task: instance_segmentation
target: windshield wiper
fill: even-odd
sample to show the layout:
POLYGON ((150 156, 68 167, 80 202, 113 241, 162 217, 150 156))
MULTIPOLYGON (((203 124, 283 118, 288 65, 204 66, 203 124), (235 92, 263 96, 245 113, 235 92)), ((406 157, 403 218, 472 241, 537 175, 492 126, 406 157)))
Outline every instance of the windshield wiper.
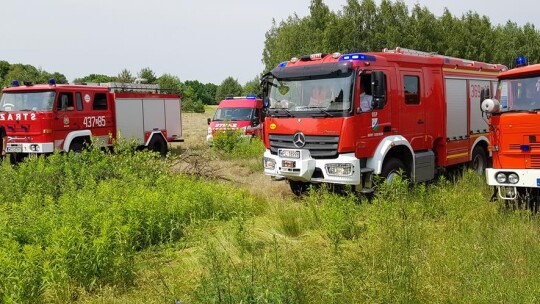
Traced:
POLYGON ((287 109, 275 109, 274 112, 272 112, 270 113, 272 117, 293 117, 293 114, 287 109))
POLYGON ((310 115, 314 116, 318 116, 322 114, 323 117, 329 117, 327 116, 334 117, 331 113, 326 110, 326 107, 310 107, 310 109, 316 109, 320 111, 320 113, 314 113, 310 115))

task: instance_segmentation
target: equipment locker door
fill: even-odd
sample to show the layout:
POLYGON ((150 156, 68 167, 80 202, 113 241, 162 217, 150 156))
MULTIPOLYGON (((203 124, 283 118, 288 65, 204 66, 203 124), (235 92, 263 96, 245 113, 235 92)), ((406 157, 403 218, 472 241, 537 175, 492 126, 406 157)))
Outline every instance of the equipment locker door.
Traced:
POLYGON ((425 138, 426 126, 424 90, 423 86, 422 75, 419 71, 402 71, 400 74, 400 81, 401 85, 398 103, 399 103, 399 133, 405 137, 410 143, 414 150, 420 150, 425 149, 426 142, 425 138))

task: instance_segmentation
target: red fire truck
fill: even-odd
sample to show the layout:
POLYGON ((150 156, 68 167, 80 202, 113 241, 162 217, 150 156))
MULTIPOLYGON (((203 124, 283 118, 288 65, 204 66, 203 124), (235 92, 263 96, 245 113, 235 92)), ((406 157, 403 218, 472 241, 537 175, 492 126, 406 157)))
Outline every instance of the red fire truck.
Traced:
POLYGON ((499 82, 493 99, 487 99, 482 102, 482 109, 489 114, 491 147, 493 158, 493 167, 486 170, 487 183, 495 188, 500 198, 507 201, 515 201, 524 203, 536 213, 540 203, 540 101, 540 64, 528 66, 524 57, 519 57, 516 61, 517 68, 499 74, 499 82))
POLYGON ((254 136, 262 138, 262 123, 263 119, 262 110, 262 100, 253 95, 242 97, 228 97, 220 102, 216 111, 212 119, 208 118, 208 127, 206 140, 210 144, 212 144, 215 133, 220 130, 242 130, 242 133, 250 138, 254 136))
POLYGON ((265 174, 278 179, 287 178, 294 194, 301 194, 312 184, 325 183, 351 185, 360 193, 373 193, 372 176, 378 175, 390 180, 402 169, 414 182, 433 180, 438 168, 459 164, 469 163, 479 172, 486 168, 488 156, 488 128, 479 106, 481 88, 494 86, 497 74, 507 68, 502 65, 479 62, 405 49, 398 48, 380 52, 341 54, 312 54, 281 63, 262 78, 264 99, 267 115, 264 128, 264 140, 266 147, 263 160, 265 174), (324 100, 312 106, 314 95, 321 95, 321 90, 326 91, 324 100))
POLYGON ((34 85, 28 82, 20 86, 18 81, 14 81, 11 87, 3 89, 0 101, 0 123, 5 127, 8 137, 7 151, 18 161, 30 154, 42 154, 57 151, 81 151, 86 143, 91 143, 101 146, 111 146, 114 140, 120 137, 134 141, 151 150, 166 154, 169 142, 181 141, 182 131, 181 126, 180 97, 176 94, 161 94, 157 85, 110 83, 95 85, 56 85, 54 79, 50 79, 49 84, 34 85))

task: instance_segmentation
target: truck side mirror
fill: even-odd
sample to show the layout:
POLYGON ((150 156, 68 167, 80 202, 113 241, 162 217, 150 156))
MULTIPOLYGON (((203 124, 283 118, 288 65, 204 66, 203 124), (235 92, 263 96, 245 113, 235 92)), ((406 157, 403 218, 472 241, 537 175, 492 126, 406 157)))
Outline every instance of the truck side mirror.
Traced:
POLYGON ((371 87, 373 99, 372 100, 372 109, 382 109, 386 103, 386 79, 384 73, 381 71, 374 71, 371 75, 371 87))
POLYGON ((481 111, 489 114, 493 113, 500 112, 500 102, 496 99, 485 99, 481 104, 481 111))
POLYGON ((209 126, 211 122, 211 118, 207 118, 207 123, 209 126))
POLYGON ((481 89, 480 98, 480 103, 481 103, 486 99, 491 98, 490 90, 489 87, 486 87, 481 89))

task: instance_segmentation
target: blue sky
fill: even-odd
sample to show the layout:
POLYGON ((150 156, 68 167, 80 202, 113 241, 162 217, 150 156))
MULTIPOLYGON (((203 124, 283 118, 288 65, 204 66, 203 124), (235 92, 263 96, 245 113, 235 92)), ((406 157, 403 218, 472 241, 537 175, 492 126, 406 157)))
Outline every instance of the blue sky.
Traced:
MULTIPOLYGON (((30 64, 50 72, 62 72, 69 80, 95 73, 116 75, 125 67, 135 75, 141 68, 150 67, 158 76, 164 73, 176 75, 182 80, 196 80, 218 84, 228 76, 232 76, 242 84, 256 77, 264 69, 261 61, 266 31, 270 29, 273 18, 279 22, 296 12, 300 17, 308 14, 309 0, 274 0, 270 1, 238 0, 217 1, 167 0, 46 0, 3 1, 0 23, 2 42, 0 46, 0 59, 13 63, 30 64)), ((434 0, 410 1, 405 2, 410 8, 416 3, 427 7, 437 16, 442 14, 444 7, 448 7, 453 14, 459 16, 470 9, 488 16, 493 24, 504 23, 509 19, 523 25, 528 21, 540 27, 540 19, 536 3, 531 1, 513 1, 511 8, 507 2, 482 0, 471 1, 459 0, 450 1, 434 0)), ((338 11, 346 4, 346 0, 324 0, 331 10, 338 11)))

